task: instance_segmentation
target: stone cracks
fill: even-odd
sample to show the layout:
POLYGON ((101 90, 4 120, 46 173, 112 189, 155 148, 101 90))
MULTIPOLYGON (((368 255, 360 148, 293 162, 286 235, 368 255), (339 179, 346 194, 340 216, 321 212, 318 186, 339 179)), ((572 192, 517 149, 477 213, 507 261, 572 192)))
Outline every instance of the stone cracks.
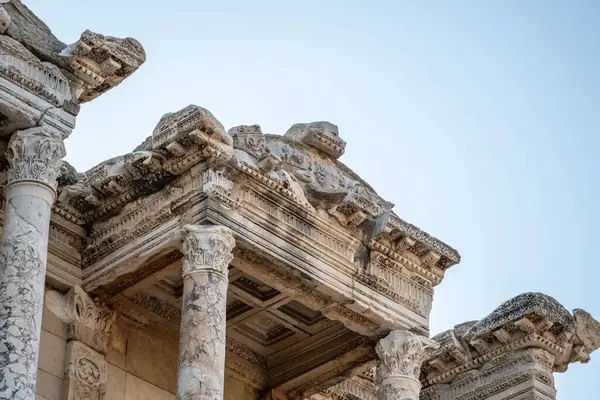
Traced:
POLYGON ((37 371, 37 360, 39 349, 44 286, 48 247, 49 223, 54 193, 52 179, 55 179, 60 158, 64 153, 62 142, 47 135, 41 127, 17 132, 9 144, 8 158, 11 168, 8 173, 9 179, 7 186, 2 241, 0 249, 0 398, 29 399, 34 396, 37 371))
POLYGON ((235 243, 230 229, 218 226, 199 226, 187 225, 184 229, 186 233, 183 246, 184 260, 182 269, 184 279, 182 315, 181 320, 177 400, 212 400, 222 398, 224 381, 226 338, 226 301, 228 281, 227 276, 228 266, 233 257, 231 253, 235 243))
POLYGON ((80 399, 101 400, 106 390, 107 374, 107 364, 104 356, 108 351, 108 344, 111 327, 115 319, 116 314, 101 304, 96 304, 86 292, 80 286, 74 286, 67 294, 63 295, 53 290, 47 290, 45 304, 48 309, 67 325, 68 333, 67 358, 65 368, 65 376, 64 395, 66 400, 76 400, 80 399))

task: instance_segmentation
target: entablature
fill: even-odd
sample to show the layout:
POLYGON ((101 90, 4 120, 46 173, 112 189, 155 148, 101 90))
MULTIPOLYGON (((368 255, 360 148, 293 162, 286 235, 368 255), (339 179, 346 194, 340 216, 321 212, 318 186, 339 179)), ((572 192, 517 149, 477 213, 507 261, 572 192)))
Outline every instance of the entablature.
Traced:
POLYGON ((393 205, 379 197, 368 184, 336 159, 337 146, 328 151, 324 144, 339 139, 336 126, 328 123, 297 124, 292 129, 295 133, 282 136, 264 135, 258 125, 235 127, 226 132, 223 126, 209 111, 197 106, 188 106, 182 110, 162 117, 152 135, 132 153, 106 161, 84 174, 78 173, 66 164, 55 212, 71 222, 88 228, 88 245, 82 253, 84 276, 94 276, 102 263, 120 253, 120 249, 143 238, 163 224, 184 219, 196 207, 208 199, 219 205, 211 212, 234 213, 246 223, 260 227, 264 233, 285 241, 288 249, 296 248, 321 262, 326 273, 345 274, 344 284, 356 292, 373 292, 363 309, 376 308, 375 303, 400 304, 425 321, 429 315, 434 287, 443 279, 443 271, 460 260, 458 253, 443 243, 397 217, 391 210, 393 205), (320 135, 327 139, 317 140, 320 135))
POLYGON ((548 366, 548 371, 565 372, 571 362, 589 362, 591 353, 600 347, 600 324, 583 310, 568 311, 553 298, 539 293, 525 293, 505 302, 492 313, 479 321, 472 321, 458 325, 453 329, 441 333, 432 338, 440 345, 436 350, 432 350, 430 356, 423 364, 421 371, 421 379, 424 388, 434 385, 460 383, 460 377, 471 371, 479 376, 481 367, 490 368, 490 360, 500 362, 525 349, 539 349, 542 355, 536 357, 548 366))

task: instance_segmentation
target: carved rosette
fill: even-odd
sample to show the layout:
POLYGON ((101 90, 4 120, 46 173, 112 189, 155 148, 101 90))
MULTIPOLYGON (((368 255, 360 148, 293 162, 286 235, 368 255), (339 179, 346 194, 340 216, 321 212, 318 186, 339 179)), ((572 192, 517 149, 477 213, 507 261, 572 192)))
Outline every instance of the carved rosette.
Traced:
POLYGON ((436 348, 437 344, 430 339, 405 330, 399 330, 392 332, 378 343, 376 347, 376 352, 380 361, 376 371, 376 382, 379 387, 377 395, 379 400, 405 399, 418 400, 421 386, 419 379, 421 364, 426 358, 429 350, 436 348))
POLYGON ((42 127, 35 127, 29 129, 18 131, 11 137, 6 154, 10 167, 8 171, 8 185, 22 181, 35 181, 46 185, 55 191, 62 161, 66 153, 62 138, 50 134, 42 127))
POLYGON ((231 229, 221 226, 184 225, 184 230, 186 234, 183 247, 185 257, 182 269, 183 276, 200 272, 208 272, 220 274, 227 278, 228 267, 233 258, 232 251, 235 246, 235 241, 231 229))
POLYGON ((82 399, 91 400, 102 400, 106 391, 107 375, 107 363, 103 355, 94 351, 79 341, 70 341, 67 347, 67 361, 65 373, 65 398, 68 400, 78 400, 82 399))

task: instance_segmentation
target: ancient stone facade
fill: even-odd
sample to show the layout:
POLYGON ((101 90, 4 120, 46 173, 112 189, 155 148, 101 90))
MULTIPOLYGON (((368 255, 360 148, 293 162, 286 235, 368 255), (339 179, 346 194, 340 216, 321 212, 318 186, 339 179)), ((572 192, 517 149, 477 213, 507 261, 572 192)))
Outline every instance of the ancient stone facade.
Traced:
POLYGON ((2 178, 2 240, 0 244, 0 399, 237 399, 379 399, 554 399, 553 372, 564 372, 571 362, 586 362, 600 344, 600 324, 581 309, 570 313, 554 300, 541 294, 525 294, 509 301, 481 321, 466 323, 429 339, 429 319, 434 291, 448 269, 461 261, 456 250, 399 217, 390 202, 380 197, 365 181, 338 160, 347 147, 337 126, 328 122, 296 123, 283 135, 265 135, 258 124, 225 128, 211 112, 195 104, 164 115, 146 140, 130 153, 112 158, 83 173, 64 162, 64 141, 74 128, 80 104, 94 100, 134 73, 146 60, 144 49, 134 38, 121 39, 85 31, 78 41, 68 46, 53 36, 49 28, 18 0, 0 1, 0 131, 2 178))

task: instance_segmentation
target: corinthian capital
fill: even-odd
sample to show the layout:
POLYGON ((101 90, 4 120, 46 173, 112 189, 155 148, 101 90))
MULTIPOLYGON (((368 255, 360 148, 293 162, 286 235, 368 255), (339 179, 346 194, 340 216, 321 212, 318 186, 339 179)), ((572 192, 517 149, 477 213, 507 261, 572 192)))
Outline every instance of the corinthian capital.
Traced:
POLYGON ((419 378, 421 365, 427 355, 427 350, 436 348, 437 344, 430 339, 405 330, 398 330, 392 332, 386 337, 380 340, 376 347, 376 352, 380 360, 376 372, 376 380, 378 385, 384 384, 386 380, 401 377, 409 377, 418 380, 419 378))
POLYGON ((221 226, 184 225, 185 236, 183 248, 185 258, 182 268, 183 275, 206 271, 215 272, 227 277, 228 266, 233 258, 232 251, 235 246, 235 240, 233 237, 232 231, 228 228, 221 226))
POLYGON ((108 350, 108 344, 111 327, 117 315, 105 306, 95 303, 88 293, 87 293, 79 286, 74 286, 64 295, 53 290, 48 290, 45 295, 45 306, 62 321, 67 325, 69 338, 73 340, 77 340, 82 342, 96 351, 106 354, 108 350))
POLYGON ((18 131, 14 133, 9 142, 6 157, 10 166, 8 173, 8 184, 23 181, 34 181, 47 185, 54 190, 56 189, 57 181, 63 157, 66 155, 63 139, 51 133, 43 127, 34 127, 27 129, 18 131))

